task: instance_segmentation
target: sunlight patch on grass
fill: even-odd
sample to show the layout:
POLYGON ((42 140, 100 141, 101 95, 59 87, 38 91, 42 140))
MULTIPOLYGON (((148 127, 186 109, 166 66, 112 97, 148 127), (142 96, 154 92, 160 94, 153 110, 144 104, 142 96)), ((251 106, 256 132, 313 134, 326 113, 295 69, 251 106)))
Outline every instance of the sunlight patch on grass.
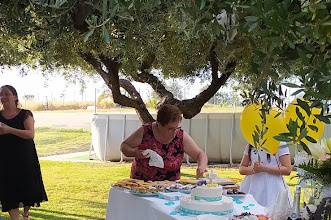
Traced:
POLYGON ((39 156, 45 156, 59 154, 75 152, 84 151, 89 149, 91 142, 91 133, 82 129, 64 129, 42 128, 37 128, 36 131, 35 140, 37 151, 39 156))

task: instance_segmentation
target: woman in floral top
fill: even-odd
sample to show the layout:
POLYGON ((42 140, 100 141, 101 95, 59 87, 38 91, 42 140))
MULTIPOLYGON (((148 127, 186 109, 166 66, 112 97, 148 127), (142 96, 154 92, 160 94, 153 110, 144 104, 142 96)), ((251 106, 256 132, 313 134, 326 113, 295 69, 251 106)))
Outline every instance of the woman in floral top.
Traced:
POLYGON ((157 121, 144 125, 138 129, 125 140, 121 143, 121 149, 124 155, 130 157, 135 157, 131 169, 131 178, 140 179, 147 181, 174 180, 178 180, 180 177, 180 169, 183 159, 185 153, 197 161, 198 165, 196 173, 197 178, 202 177, 204 172, 206 171, 208 161, 206 155, 186 132, 182 130, 180 126, 182 119, 180 110, 175 105, 164 104, 159 110, 157 114, 157 121), (143 154, 143 150, 149 149, 154 151, 162 157, 164 162, 164 168, 149 166, 149 158, 146 158, 143 154))

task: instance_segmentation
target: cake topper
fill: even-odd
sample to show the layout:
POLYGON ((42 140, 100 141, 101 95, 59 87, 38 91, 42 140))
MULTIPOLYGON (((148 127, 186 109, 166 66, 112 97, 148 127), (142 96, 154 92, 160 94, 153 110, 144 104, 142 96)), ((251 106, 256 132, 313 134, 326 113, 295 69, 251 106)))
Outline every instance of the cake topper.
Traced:
POLYGON ((212 168, 210 173, 208 173, 208 175, 209 183, 212 184, 213 184, 213 182, 217 177, 217 175, 213 170, 212 168))

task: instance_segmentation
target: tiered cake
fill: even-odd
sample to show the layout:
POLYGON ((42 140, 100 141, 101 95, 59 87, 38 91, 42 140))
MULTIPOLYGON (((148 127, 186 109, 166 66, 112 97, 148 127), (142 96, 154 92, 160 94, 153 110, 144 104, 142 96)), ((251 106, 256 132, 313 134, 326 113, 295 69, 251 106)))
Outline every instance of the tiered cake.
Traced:
POLYGON ((183 197, 180 201, 180 210, 183 212, 197 215, 206 214, 212 214, 221 216, 231 214, 234 208, 232 198, 222 195, 223 191, 221 186, 217 186, 208 184, 210 185, 199 186, 193 189, 190 197, 183 197))

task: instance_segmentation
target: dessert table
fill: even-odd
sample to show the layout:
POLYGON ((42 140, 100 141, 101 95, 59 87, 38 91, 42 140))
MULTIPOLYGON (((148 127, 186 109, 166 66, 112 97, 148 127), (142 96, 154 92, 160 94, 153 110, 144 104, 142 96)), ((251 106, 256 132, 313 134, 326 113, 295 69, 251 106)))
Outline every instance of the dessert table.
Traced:
MULTIPOLYGON (((108 204, 106 216, 106 220, 175 220, 198 220, 197 216, 193 215, 189 215, 182 212, 178 210, 179 204, 179 200, 173 201, 163 199, 156 197, 144 197, 133 195, 129 191, 120 189, 121 188, 112 187, 109 192, 108 204)), ((258 204, 253 197, 254 196, 248 194, 248 195, 237 197, 233 197, 234 201, 234 210, 233 215, 238 215, 244 212, 249 212, 253 214, 258 214, 265 215, 266 213, 265 208, 258 204)), ((190 195, 184 194, 182 194, 188 196, 190 195)))

